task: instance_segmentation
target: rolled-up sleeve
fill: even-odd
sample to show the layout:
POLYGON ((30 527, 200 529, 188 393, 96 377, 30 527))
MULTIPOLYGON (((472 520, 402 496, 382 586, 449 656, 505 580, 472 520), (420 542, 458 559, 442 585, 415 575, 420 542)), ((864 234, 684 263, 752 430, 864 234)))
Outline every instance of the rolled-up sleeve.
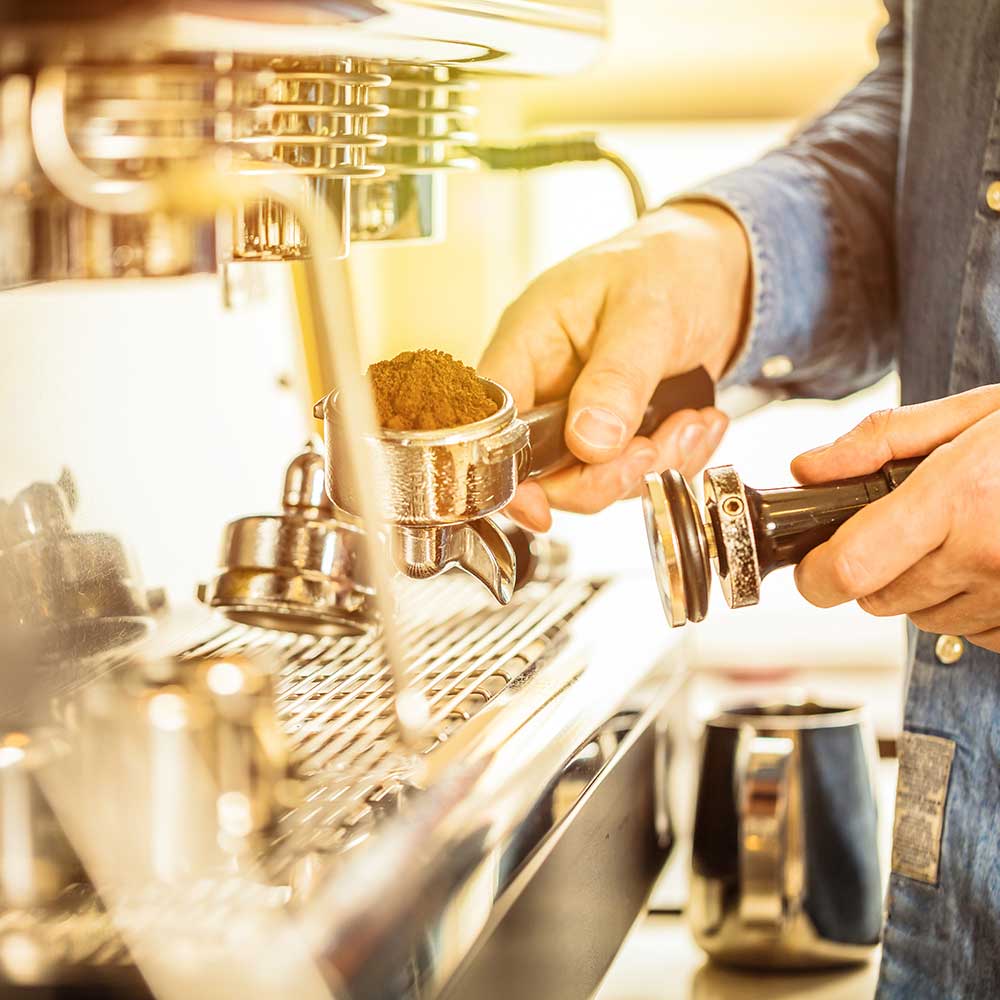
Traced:
POLYGON ((897 302, 894 217, 896 180, 904 75, 903 15, 900 2, 886 2, 890 17, 878 40, 879 64, 835 108, 803 129, 784 147, 770 153, 754 164, 719 177, 683 196, 718 202, 736 215, 746 229, 752 253, 753 285, 750 321, 745 341, 725 377, 724 382, 768 386, 793 395, 838 398, 876 380, 892 366, 896 354, 897 302))

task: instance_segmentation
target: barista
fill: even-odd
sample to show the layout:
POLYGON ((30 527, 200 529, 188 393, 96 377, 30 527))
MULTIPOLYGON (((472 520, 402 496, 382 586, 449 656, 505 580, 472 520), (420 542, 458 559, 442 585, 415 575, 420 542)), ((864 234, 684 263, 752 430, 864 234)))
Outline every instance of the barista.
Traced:
POLYGON ((676 414, 648 439, 633 436, 656 382, 701 363, 725 381, 778 387, 797 396, 840 397, 874 381, 894 364, 900 369, 905 407, 872 415, 838 441, 796 457, 792 472, 806 483, 869 473, 893 458, 930 455, 899 489, 857 514, 798 565, 795 578, 803 596, 822 608, 853 600, 874 616, 906 614, 910 620, 910 666, 901 767, 909 782, 924 788, 918 815, 900 798, 897 831, 913 821, 928 833, 918 852, 895 845, 878 996, 884 999, 1000 996, 1000 779, 1000 102, 1000 5, 981 0, 944 3, 892 0, 879 44, 880 65, 830 112, 809 125, 785 147, 650 214, 620 236, 580 253, 543 275, 507 310, 481 364, 482 372, 511 389, 519 410, 570 393, 566 440, 582 464, 520 487, 510 512, 536 531, 549 527, 551 507, 590 513, 637 491, 643 473, 674 465, 690 474, 707 461, 725 431, 726 417, 714 409, 676 414))

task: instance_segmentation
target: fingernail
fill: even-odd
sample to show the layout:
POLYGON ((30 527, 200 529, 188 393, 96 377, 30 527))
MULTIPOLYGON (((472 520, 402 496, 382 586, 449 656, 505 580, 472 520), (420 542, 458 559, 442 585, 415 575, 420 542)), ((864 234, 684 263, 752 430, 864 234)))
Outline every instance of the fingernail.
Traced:
POLYGON ((610 450, 618 448, 624 443, 627 431, 623 418, 604 408, 586 407, 577 412, 572 422, 571 428, 574 434, 586 445, 597 450, 610 450))
POLYGON ((704 439, 706 432, 704 425, 697 423, 690 424, 681 431, 678 442, 681 453, 682 459, 699 447, 704 439))

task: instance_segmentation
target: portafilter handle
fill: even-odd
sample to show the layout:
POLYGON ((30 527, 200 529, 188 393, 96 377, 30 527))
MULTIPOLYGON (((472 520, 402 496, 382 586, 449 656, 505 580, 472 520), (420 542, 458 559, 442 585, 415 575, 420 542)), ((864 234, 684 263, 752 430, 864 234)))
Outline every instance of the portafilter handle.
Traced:
MULTIPOLYGON (((521 479, 543 476, 572 464, 576 460, 565 443, 565 429, 568 412, 568 400, 564 399, 544 404, 519 415, 528 426, 530 454, 526 469, 521 479)), ((708 372, 701 366, 685 373, 662 380, 654 391, 637 431, 639 436, 650 436, 670 414, 685 409, 701 409, 715 404, 715 385, 708 372)))
POLYGON ((775 569, 798 563, 812 550, 830 538, 841 525, 867 505, 885 496, 900 485, 915 469, 923 458, 910 458, 887 463, 878 472, 855 478, 806 486, 758 490, 749 487, 745 489, 757 550, 757 558, 762 578, 775 569))

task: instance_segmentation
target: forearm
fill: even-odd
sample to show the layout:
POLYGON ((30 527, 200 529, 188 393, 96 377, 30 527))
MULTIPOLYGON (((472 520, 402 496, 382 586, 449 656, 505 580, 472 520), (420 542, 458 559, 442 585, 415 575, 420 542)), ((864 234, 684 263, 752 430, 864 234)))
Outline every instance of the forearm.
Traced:
POLYGON ((745 227, 752 254, 752 290, 747 331, 727 374, 726 381, 770 385, 796 395, 839 397, 875 380, 892 365, 895 353, 896 295, 894 232, 894 202, 903 78, 902 53, 902 13, 890 3, 891 21, 879 39, 880 65, 829 113, 811 124, 788 144, 749 167, 720 177, 684 197, 711 200, 729 209, 745 227))

